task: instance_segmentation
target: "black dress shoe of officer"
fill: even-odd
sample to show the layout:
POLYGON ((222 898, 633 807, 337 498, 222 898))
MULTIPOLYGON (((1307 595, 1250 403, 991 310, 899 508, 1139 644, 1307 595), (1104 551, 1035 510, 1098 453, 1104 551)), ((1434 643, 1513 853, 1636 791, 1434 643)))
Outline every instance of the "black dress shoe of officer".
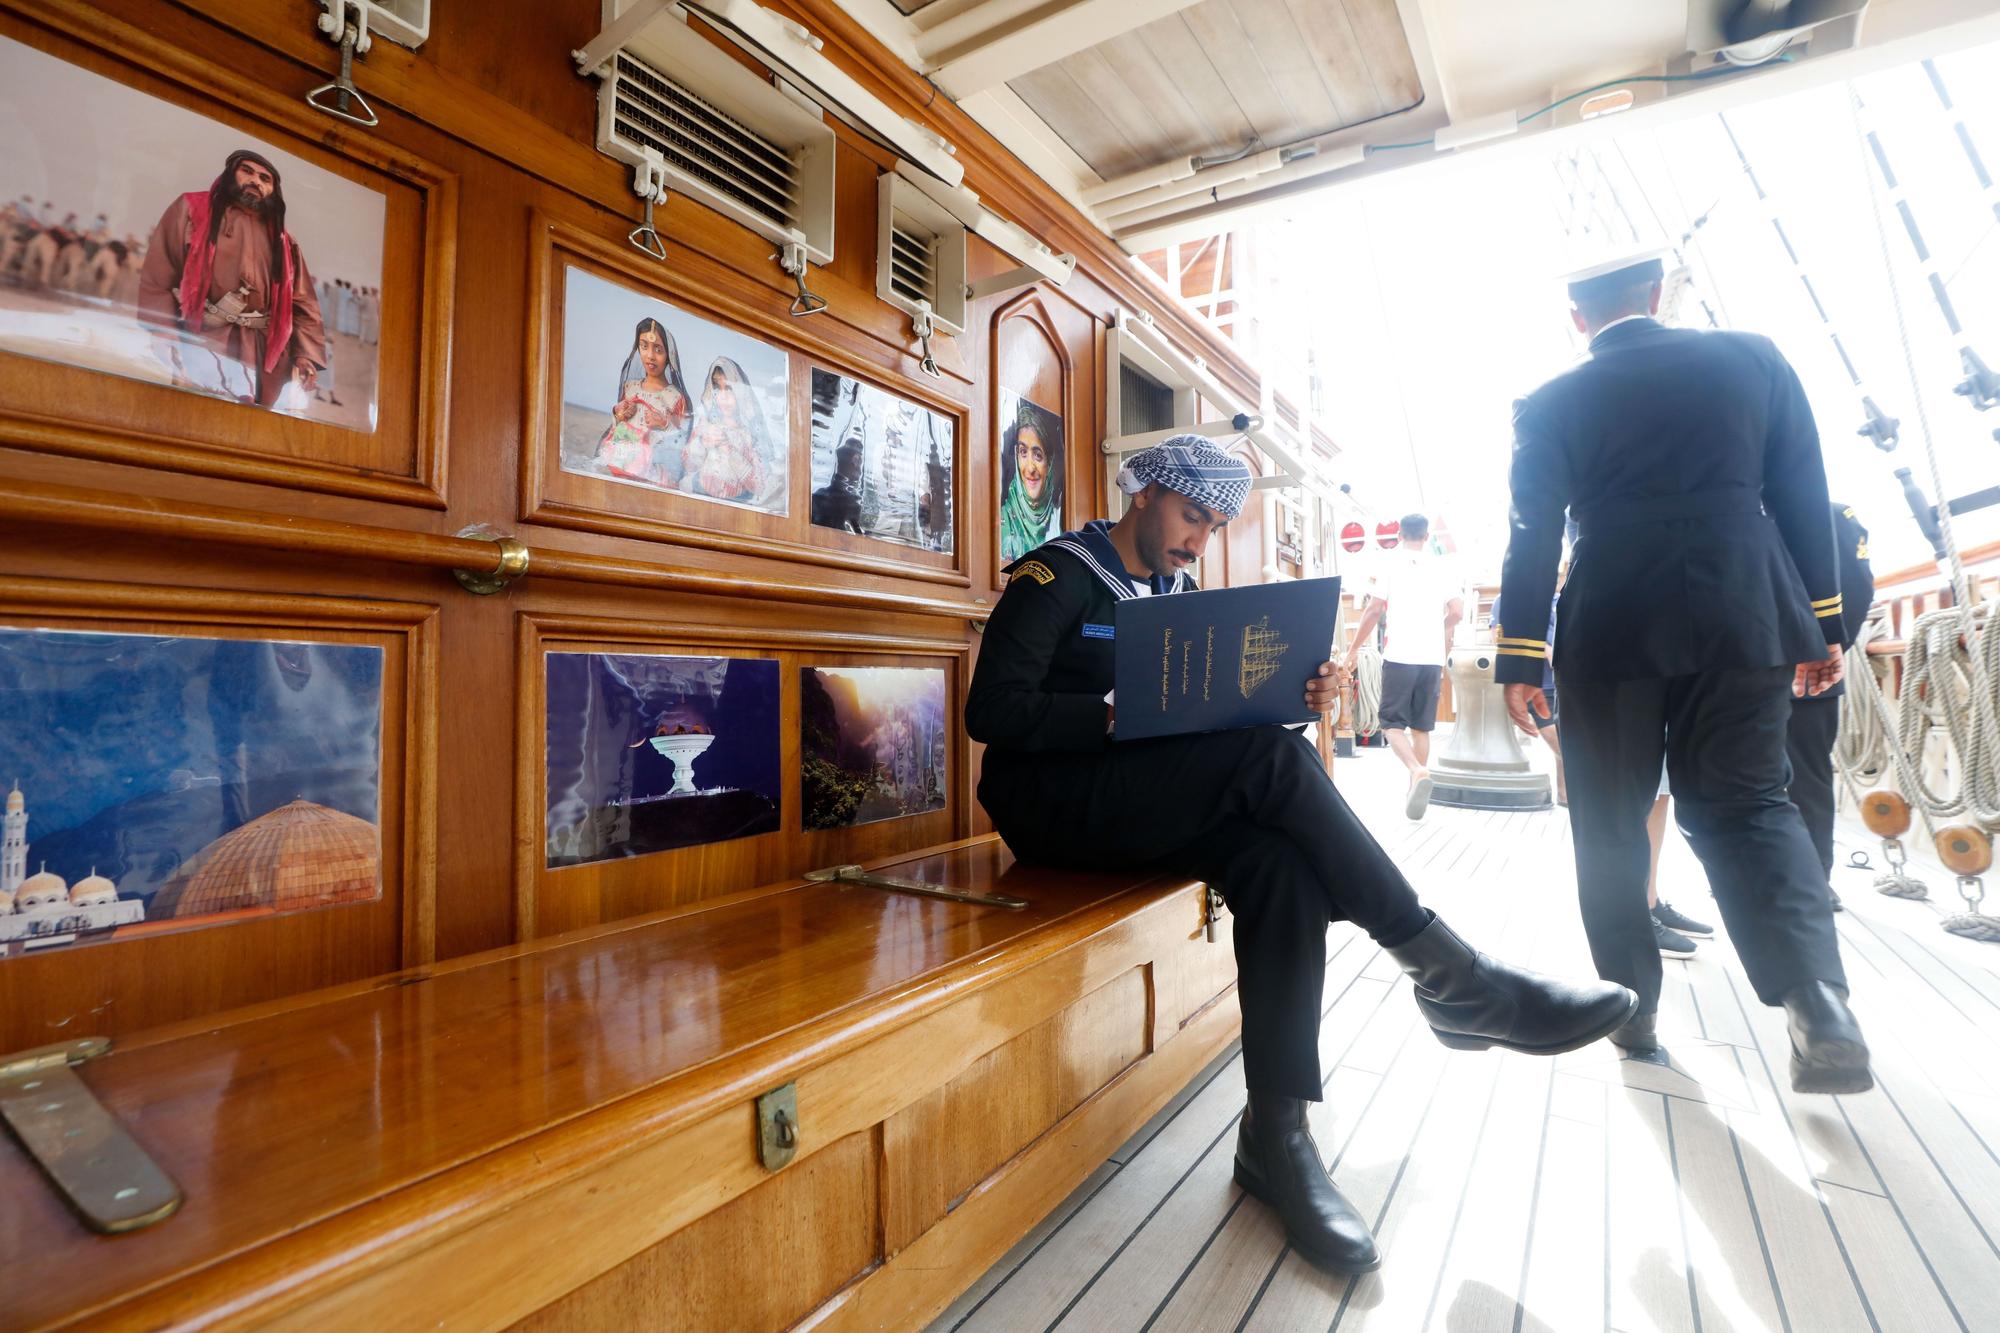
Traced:
POLYGON ((1597 980, 1572 983, 1506 964, 1472 948, 1435 915, 1426 929, 1406 943, 1388 951, 1415 983, 1415 1001, 1440 1042, 1453 1049, 1482 1050, 1494 1046, 1525 1053, 1553 1055, 1582 1047, 1619 1029, 1639 1008, 1637 994, 1619 984, 1597 980))
POLYGON ((1868 1049, 1858 1024, 1847 1005, 1845 990, 1821 980, 1798 985, 1781 998, 1787 1014, 1791 1048, 1791 1079, 1794 1090, 1803 1093, 1847 1094, 1865 1092, 1873 1086, 1868 1049))
POLYGON ((1608 1036, 1609 1040, 1620 1049, 1630 1054, 1642 1055, 1659 1051, 1656 1029, 1656 1013, 1636 1013, 1608 1036))
POLYGON ((1245 1192, 1267 1205, 1280 1217, 1290 1245, 1317 1266, 1331 1273, 1349 1275, 1371 1272, 1381 1267, 1381 1257, 1367 1224, 1330 1181, 1308 1126, 1306 1101, 1294 1098, 1252 1094, 1240 1125, 1235 1157, 1235 1180, 1245 1192))

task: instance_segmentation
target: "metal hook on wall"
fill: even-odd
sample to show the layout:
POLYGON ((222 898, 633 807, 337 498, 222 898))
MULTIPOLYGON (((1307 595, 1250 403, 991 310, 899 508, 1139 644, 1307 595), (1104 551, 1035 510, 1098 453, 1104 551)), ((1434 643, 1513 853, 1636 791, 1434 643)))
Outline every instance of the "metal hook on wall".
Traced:
POLYGON ((343 14, 352 9, 356 17, 344 17, 329 13, 321 16, 318 27, 331 38, 337 30, 340 61, 338 72, 333 80, 308 92, 305 97, 307 104, 331 116, 365 128, 379 125, 379 118, 353 82, 353 63, 357 54, 365 54, 371 43, 358 7, 343 6, 343 14))
POLYGON ((922 351, 919 367, 924 373, 934 378, 942 379, 943 375, 932 351, 931 340, 935 331, 932 318, 927 309, 913 316, 913 329, 920 343, 922 351))
POLYGON ((785 273, 793 277, 796 287, 796 295, 788 311, 793 317, 804 317, 823 312, 827 307, 827 301, 809 290, 806 281, 810 266, 803 246, 789 243, 773 256, 785 273))
POLYGON ((655 150, 647 149, 647 161, 634 168, 633 191, 642 199, 643 209, 641 223, 628 234, 628 242, 645 254, 664 263, 668 257, 664 240, 655 225, 655 206, 666 201, 668 194, 665 179, 664 160, 655 150))

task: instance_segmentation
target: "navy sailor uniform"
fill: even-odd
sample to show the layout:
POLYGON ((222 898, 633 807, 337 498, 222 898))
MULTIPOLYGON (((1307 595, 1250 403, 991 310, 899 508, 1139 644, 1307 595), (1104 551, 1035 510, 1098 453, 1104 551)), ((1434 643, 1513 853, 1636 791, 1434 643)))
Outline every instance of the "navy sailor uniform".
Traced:
MULTIPOLYGON (((964 713, 969 736, 986 746, 977 796, 1019 861, 1087 869, 1156 868, 1214 884, 1230 903, 1243 1013, 1245 1076, 1252 1093, 1317 1100, 1323 1096, 1318 1047, 1328 923, 1347 918, 1392 946, 1417 935, 1429 920, 1408 883, 1341 798, 1310 742, 1280 725, 1117 743, 1108 735, 1106 695, 1113 687, 1115 603, 1141 594, 1108 538, 1109 525, 1100 521, 1032 550, 1009 568, 1010 580, 983 633, 964 713)), ((1147 592, 1165 595, 1194 588, 1186 574, 1152 580, 1147 592)))
MULTIPOLYGON (((1792 772, 1789 796, 1803 817, 1825 874, 1830 879, 1834 860, 1835 788, 1832 752, 1837 738, 1841 696, 1848 689, 1846 680, 1817 697, 1792 698, 1786 745, 1792 772)), ((1842 612, 1842 641, 1850 655, 1874 600, 1874 580, 1868 556, 1868 534, 1851 508, 1836 501, 1830 506, 1835 529, 1842 612)), ((1867 663, 1849 658, 1849 675, 1870 669, 1867 663)))
POLYGON ((1680 825, 1705 867, 1727 927, 1758 997, 1769 1005, 1808 980, 1845 984, 1819 861, 1798 811, 1787 798, 1786 738, 1793 667, 1846 640, 1834 534, 1816 428, 1800 381, 1770 339, 1745 333, 1681 330, 1639 317, 1613 323, 1594 338, 1586 358, 1515 405, 1510 539, 1503 572, 1504 623, 1497 633, 1499 682, 1540 685, 1544 664, 1552 661, 1563 708, 1563 743, 1581 908, 1599 974, 1639 991, 1642 1014, 1656 1010, 1662 969, 1645 900, 1649 848, 1644 826, 1665 756, 1680 825), (1551 646, 1542 612, 1555 585, 1566 509, 1579 525, 1551 646))

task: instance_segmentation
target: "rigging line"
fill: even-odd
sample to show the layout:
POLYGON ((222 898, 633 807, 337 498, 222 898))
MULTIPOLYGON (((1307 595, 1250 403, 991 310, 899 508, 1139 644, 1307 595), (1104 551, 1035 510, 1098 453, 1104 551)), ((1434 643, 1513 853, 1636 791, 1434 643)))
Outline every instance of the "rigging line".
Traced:
MULTIPOLYGON (((1627 174, 1632 181, 1661 235, 1669 241, 1676 268, 1691 269, 1686 260, 1685 251, 1695 233, 1703 226, 1714 209, 1713 204, 1676 239, 1673 231, 1669 229, 1642 176, 1638 173, 1625 149, 1623 136, 1612 138, 1612 143, 1627 174)), ((1710 328, 1720 327, 1720 322, 1706 295, 1706 288, 1694 285, 1690 275, 1689 287, 1695 287, 1697 300, 1710 328)))
POLYGON ((1986 242, 2000 227, 2000 217, 1987 224, 1981 233, 1944 282, 1947 288, 1952 285, 1986 242))
MULTIPOLYGON (((1672 157, 1660 147, 1658 129, 1653 129, 1653 135, 1656 151, 1665 167, 1667 180, 1682 218, 1691 220, 1682 238, 1690 245, 1706 272, 1712 275, 1717 272, 1706 253, 1706 248, 1700 233, 1723 200, 1720 196, 1696 219, 1688 206, 1672 157)), ((1733 327, 1726 300, 1719 281, 1711 284, 1716 304, 1720 311, 1722 327, 1733 327)))

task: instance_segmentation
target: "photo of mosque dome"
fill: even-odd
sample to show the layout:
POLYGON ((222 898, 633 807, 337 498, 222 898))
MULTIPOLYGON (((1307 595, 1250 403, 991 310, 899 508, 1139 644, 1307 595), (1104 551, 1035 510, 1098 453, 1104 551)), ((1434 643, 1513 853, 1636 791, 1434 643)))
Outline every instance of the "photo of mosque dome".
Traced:
POLYGON ((81 943, 378 899, 381 893, 379 820, 383 650, 366 645, 97 633, 0 627, 0 782, 4 782, 4 815, 0 815, 0 958, 81 943))
POLYGON ((775 660, 594 653, 547 654, 546 864, 558 868, 776 832, 780 826, 780 675, 775 660))

